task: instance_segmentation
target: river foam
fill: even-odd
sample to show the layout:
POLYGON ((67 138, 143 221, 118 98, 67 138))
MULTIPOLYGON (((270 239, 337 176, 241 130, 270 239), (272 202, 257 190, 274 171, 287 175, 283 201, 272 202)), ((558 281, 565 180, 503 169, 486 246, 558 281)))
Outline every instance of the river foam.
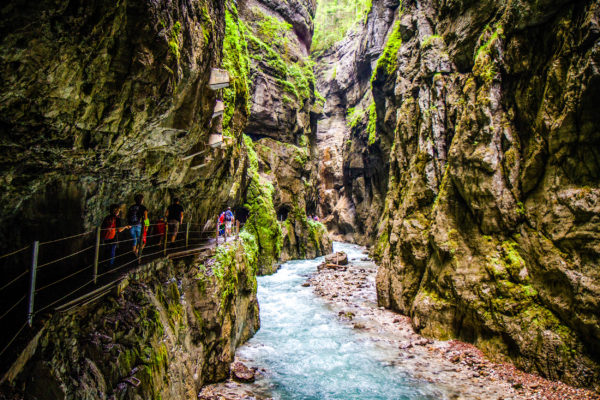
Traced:
MULTIPOLYGON (((238 350, 238 357, 245 359, 249 366, 265 370, 263 385, 267 386, 272 397, 279 399, 440 399, 447 398, 443 390, 431 384, 410 378, 410 372, 389 363, 389 353, 396 350, 370 340, 363 334, 340 322, 338 315, 324 300, 314 294, 312 288, 301 286, 324 259, 318 258, 313 260, 293 261, 284 264, 276 274, 259 278, 258 296, 261 310, 261 329, 248 343, 238 350)), ((335 243, 334 250, 347 252, 351 261, 357 261, 364 257, 363 248, 349 244, 335 243)))

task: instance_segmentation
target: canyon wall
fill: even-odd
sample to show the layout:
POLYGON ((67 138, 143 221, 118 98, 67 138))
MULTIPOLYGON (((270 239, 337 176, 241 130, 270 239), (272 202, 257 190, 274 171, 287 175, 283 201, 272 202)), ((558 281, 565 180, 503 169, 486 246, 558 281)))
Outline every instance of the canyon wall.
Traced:
POLYGON ((272 192, 274 209, 281 224, 283 240, 275 244, 282 249, 278 258, 282 261, 297 258, 313 258, 331 252, 332 246, 324 227, 306 216, 315 214, 317 198, 317 166, 316 119, 321 110, 323 99, 316 99, 313 63, 309 54, 313 29, 313 18, 316 5, 314 0, 303 0, 288 2, 247 0, 238 2, 238 10, 245 27, 244 35, 248 52, 251 85, 250 116, 245 130, 249 146, 254 149, 256 156, 256 172, 258 181, 272 192))
POLYGON ((328 96, 318 130, 325 147, 321 155, 321 209, 330 228, 341 235, 372 244, 371 251, 381 265, 376 282, 380 304, 410 316, 421 333, 443 339, 458 338, 475 343, 494 359, 509 360, 521 368, 577 385, 600 389, 600 296, 599 178, 600 120, 594 107, 600 95, 600 6, 592 1, 495 2, 491 1, 375 1, 366 21, 342 43, 320 56, 318 68, 319 90, 328 96), (358 44, 373 41, 367 48, 358 44))
POLYGON ((273 242, 283 241, 283 232, 276 222, 276 212, 281 205, 293 210, 298 216, 285 236, 293 238, 294 246, 288 245, 290 257, 322 253, 327 246, 324 229, 307 224, 305 209, 314 203, 314 141, 310 141, 314 83, 306 80, 313 73, 306 56, 312 35, 311 14, 315 9, 312 2, 290 2, 285 10, 279 4, 202 0, 192 3, 149 2, 141 1, 113 4, 101 0, 90 2, 38 2, 34 8, 15 0, 2 9, 0 55, 3 95, 0 101, 2 152, 0 179, 3 185, 0 239, 0 253, 32 243, 83 232, 98 225, 111 203, 132 204, 134 193, 143 193, 153 221, 157 219, 175 196, 181 199, 187 221, 210 227, 227 206, 242 211, 252 233, 258 236, 261 257, 267 271, 278 261, 281 251, 273 250, 273 242), (270 73, 260 74, 254 58, 260 55, 260 41, 250 41, 251 60, 244 34, 254 28, 238 17, 237 5, 246 11, 277 15, 262 25, 261 33, 271 34, 271 23, 288 18, 290 26, 284 48, 269 49, 271 56, 299 62, 291 76, 276 76, 283 83, 276 91, 264 84, 270 73), (292 168, 277 175, 287 189, 255 197, 248 189, 254 175, 248 155, 248 143, 242 134, 246 131, 262 135, 267 132, 282 143, 296 145, 297 153, 280 150, 281 161, 292 168), (212 67, 223 67, 230 72, 231 86, 212 92, 207 85, 212 67), (207 145, 210 133, 223 132, 224 146, 214 149, 207 145), (217 97, 224 99, 226 108, 223 117, 211 118, 217 97), (249 211, 247 205, 265 202, 266 207, 249 211), (267 236, 261 233, 265 225, 272 227, 267 236), (300 199, 297 205, 290 198, 294 195, 300 199), (300 160, 294 166, 289 158, 300 160))
POLYGON ((422 333, 444 338, 455 337, 471 340, 495 358, 510 357, 518 366, 569 383, 600 388, 600 276, 597 266, 600 259, 599 214, 599 164, 600 120, 594 108, 600 93, 600 27, 600 8, 597 2, 490 2, 425 2, 404 2, 384 56, 379 60, 372 84, 377 113, 377 133, 394 143, 390 157, 389 189, 375 253, 382 264, 377 281, 379 303, 410 315, 422 333))
POLYGON ((375 128, 375 117, 374 104, 370 83, 371 77, 397 14, 399 1, 374 2, 368 16, 337 45, 316 55, 316 73, 319 91, 327 100, 318 122, 317 136, 319 149, 319 212, 329 231, 341 240, 367 244, 377 232, 378 216, 382 214, 387 187, 390 141, 376 138, 371 134, 375 128))
MULTIPOLYGON (((108 204, 119 203, 125 211, 136 193, 143 193, 153 223, 175 196, 181 199, 186 219, 213 232, 217 215, 230 205, 245 223, 235 257, 218 253, 216 264, 204 265, 197 260, 189 265, 151 264, 160 271, 137 280, 122 292, 79 310, 53 317, 44 330, 30 362, 13 377, 18 395, 98 398, 109 392, 132 398, 186 398, 205 383, 225 378, 235 349, 258 329, 255 275, 272 273, 282 259, 319 256, 332 248, 324 226, 306 218, 315 207, 315 116, 319 111, 315 103, 313 67, 307 57, 311 39, 314 1, 260 2, 201 0, 192 2, 136 1, 112 3, 104 1, 42 1, 32 5, 16 0, 2 7, 0 22, 0 62, 1 80, 0 118, 2 203, 0 241, 0 254, 38 240, 45 241, 94 229, 108 212, 108 204), (230 74, 230 86, 213 92, 208 86, 211 68, 225 68, 230 74), (139 390, 126 380, 137 366, 143 377, 139 390), (213 148, 207 145, 210 133, 223 133, 223 145, 213 148), (212 118, 217 98, 225 101, 224 115, 212 118), (279 44, 266 39, 285 31, 279 44), (42 394, 45 383, 50 390, 42 394)), ((73 252, 89 244, 78 241, 63 247, 73 252)), ((27 261, 21 266, 0 264, 0 271, 28 267, 27 261)))
POLYGON ((11 249, 35 239, 44 240, 81 232, 99 223, 111 203, 130 203, 135 192, 144 193, 153 219, 162 213, 172 197, 180 197, 190 220, 203 223, 209 218, 214 218, 225 204, 240 201, 239 182, 243 180, 243 152, 238 144, 215 152, 205 170, 191 170, 210 156, 210 151, 191 159, 183 158, 204 149, 211 129, 219 129, 211 118, 217 94, 207 88, 211 68, 221 65, 221 47, 224 35, 224 4, 220 1, 203 0, 195 3, 139 2, 115 3, 100 1, 39 2, 33 7, 18 0, 2 8, 0 56, 3 98, 0 102, 2 153, 1 181, 4 188, 2 195, 2 249, 11 249))

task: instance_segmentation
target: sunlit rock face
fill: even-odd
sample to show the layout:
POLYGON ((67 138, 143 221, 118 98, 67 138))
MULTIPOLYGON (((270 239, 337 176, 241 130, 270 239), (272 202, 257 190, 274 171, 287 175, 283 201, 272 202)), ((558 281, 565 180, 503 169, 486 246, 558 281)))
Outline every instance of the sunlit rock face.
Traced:
MULTIPOLYGON (((317 199, 317 168, 316 117, 319 113, 321 104, 314 98, 315 81, 309 51, 313 31, 314 1, 296 0, 286 2, 263 0, 239 1, 239 13, 247 29, 245 33, 251 68, 251 93, 250 116, 244 132, 251 138, 258 157, 259 174, 262 181, 273 188, 273 204, 282 227, 283 238, 280 261, 298 258, 312 258, 329 253, 331 249, 331 243, 325 230, 306 218, 316 213, 317 199)), ((265 274, 274 270, 264 269, 265 274)))
POLYGON ((377 117, 377 134, 382 150, 390 146, 387 196, 373 251, 381 263, 377 281, 379 303, 411 316, 416 326, 425 334, 444 338, 457 337, 474 342, 493 358, 511 358, 519 367, 574 384, 600 388, 600 292, 599 181, 600 117, 596 110, 600 94, 600 6, 594 1, 572 2, 442 2, 403 2, 371 82, 377 117))
POLYGON ((369 144, 368 124, 370 119, 373 127, 374 118, 369 118, 370 110, 374 104, 370 84, 370 80, 377 61, 383 50, 387 36, 395 19, 399 1, 375 1, 367 18, 340 43, 316 56, 316 72, 319 92, 326 98, 323 112, 318 121, 317 135, 319 147, 319 212, 330 232, 343 240, 367 244, 377 231, 378 216, 382 213, 387 184, 389 140, 378 140, 369 144))

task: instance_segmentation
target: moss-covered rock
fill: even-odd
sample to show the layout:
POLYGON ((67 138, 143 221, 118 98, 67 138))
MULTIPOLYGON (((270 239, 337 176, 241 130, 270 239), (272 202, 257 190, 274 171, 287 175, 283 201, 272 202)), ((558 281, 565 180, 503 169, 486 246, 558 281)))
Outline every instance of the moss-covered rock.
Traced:
POLYGON ((258 260, 249 239, 242 236, 243 240, 220 247, 214 259, 206 259, 204 263, 157 261, 143 267, 142 271, 132 275, 113 292, 89 304, 54 316, 45 323, 44 330, 30 358, 21 365, 13 366, 19 371, 12 371, 13 380, 5 383, 4 390, 11 386, 28 398, 47 399, 71 398, 84 399, 132 398, 161 399, 194 398, 203 385, 226 378, 237 347, 250 338, 259 327, 258 303, 256 297, 256 273, 258 260))

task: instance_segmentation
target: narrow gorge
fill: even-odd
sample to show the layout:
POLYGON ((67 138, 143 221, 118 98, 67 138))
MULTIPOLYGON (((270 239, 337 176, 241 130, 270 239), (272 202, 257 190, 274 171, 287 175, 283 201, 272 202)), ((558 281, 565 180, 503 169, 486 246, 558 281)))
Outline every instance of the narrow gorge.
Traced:
POLYGON ((0 7, 0 134, 1 158, 0 269, 1 323, 8 328, 0 336, 0 399, 149 399, 238 398, 221 388, 206 396, 203 387, 228 379, 238 347, 240 357, 252 355, 254 372, 271 377, 245 395, 252 398, 600 398, 600 112, 600 3, 590 0, 480 0, 219 0, 155 1, 11 0, 0 7), (520 383, 466 381, 449 389, 452 365, 410 349, 423 344, 431 354, 473 344, 482 358, 564 386, 552 397, 520 383), (148 246, 137 249, 129 211, 138 193, 148 211, 148 246), (115 259, 104 260, 104 218, 116 205, 122 216, 115 259), (176 225, 165 211, 177 198, 185 210, 176 225), (338 257, 321 260, 335 248, 351 253, 350 265, 342 267, 338 257), (406 333, 383 333, 393 324, 406 324, 406 333), (379 325, 353 321, 355 315, 380 319, 379 325), (356 283, 357 295, 346 294, 342 281, 356 283), (236 223, 218 221, 230 207, 236 223), (431 372, 428 378, 410 375, 420 369, 431 372), (330 371, 327 356, 343 370, 330 371), (359 364, 348 361, 350 348, 359 364))

